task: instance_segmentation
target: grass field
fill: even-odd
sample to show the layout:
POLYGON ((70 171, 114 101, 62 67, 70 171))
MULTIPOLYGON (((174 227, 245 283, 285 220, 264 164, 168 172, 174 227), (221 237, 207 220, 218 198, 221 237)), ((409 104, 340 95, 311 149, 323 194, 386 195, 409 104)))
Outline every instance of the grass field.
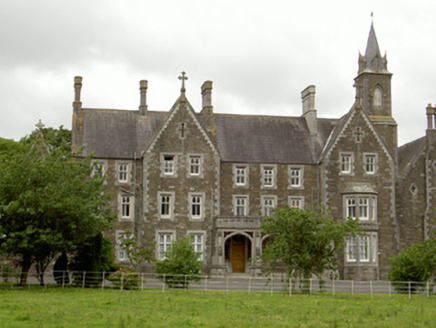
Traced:
POLYGON ((436 327, 436 297, 414 296, 410 299, 406 296, 398 295, 384 295, 371 298, 367 295, 352 295, 320 296, 294 295, 290 297, 283 294, 250 294, 237 292, 204 294, 199 292, 170 291, 163 294, 152 291, 130 291, 79 289, 32 289, 28 290, 0 290, 0 327, 7 327, 230 327, 396 327, 436 327))

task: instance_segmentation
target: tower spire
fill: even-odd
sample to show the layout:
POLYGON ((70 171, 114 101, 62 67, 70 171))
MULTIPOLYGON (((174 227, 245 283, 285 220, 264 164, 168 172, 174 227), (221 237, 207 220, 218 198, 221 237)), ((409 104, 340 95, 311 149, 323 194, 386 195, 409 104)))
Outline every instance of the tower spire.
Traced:
POLYGON ((371 25, 367 43, 366 51, 364 57, 359 53, 359 66, 358 75, 364 72, 385 73, 389 73, 387 69, 387 60, 386 55, 382 58, 374 27, 373 18, 373 13, 371 13, 371 25))

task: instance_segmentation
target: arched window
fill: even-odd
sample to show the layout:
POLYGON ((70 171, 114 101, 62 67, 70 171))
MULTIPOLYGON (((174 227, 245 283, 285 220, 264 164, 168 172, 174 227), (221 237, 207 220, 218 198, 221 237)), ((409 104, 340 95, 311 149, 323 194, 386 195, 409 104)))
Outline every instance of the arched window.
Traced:
POLYGON ((374 89, 373 100, 373 106, 376 107, 382 107, 382 103, 383 93, 382 89, 378 86, 374 89))

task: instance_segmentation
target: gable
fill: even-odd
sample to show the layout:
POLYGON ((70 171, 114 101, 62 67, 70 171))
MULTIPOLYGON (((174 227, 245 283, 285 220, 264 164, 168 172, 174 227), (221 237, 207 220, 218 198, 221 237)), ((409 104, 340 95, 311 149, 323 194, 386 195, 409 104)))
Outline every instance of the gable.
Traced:
POLYGON ((173 106, 164 122, 162 126, 157 132, 147 148, 144 151, 144 153, 150 153, 158 146, 164 146, 166 151, 179 151, 182 149, 186 151, 194 151, 199 148, 199 144, 204 143, 214 154, 219 155, 218 149, 216 148, 209 135, 199 121, 192 107, 183 94, 182 94, 173 106))

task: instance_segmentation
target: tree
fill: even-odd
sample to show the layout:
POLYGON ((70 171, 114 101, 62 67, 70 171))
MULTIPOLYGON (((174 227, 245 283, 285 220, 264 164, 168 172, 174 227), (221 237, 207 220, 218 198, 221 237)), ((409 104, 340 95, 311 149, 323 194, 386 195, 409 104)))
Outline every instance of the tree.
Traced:
POLYGON ((133 236, 133 232, 127 229, 124 233, 125 238, 120 239, 120 246, 126 254, 128 260, 133 269, 138 269, 138 266, 147 262, 149 263, 155 260, 153 256, 153 250, 149 247, 144 247, 138 244, 137 240, 133 236))
POLYGON ((62 251, 69 252, 89 238, 108 228, 113 217, 107 205, 109 198, 103 192, 103 179, 96 176, 91 178, 91 158, 77 160, 71 157, 70 139, 65 138, 65 131, 62 127, 56 138, 54 129, 52 141, 46 143, 43 136, 43 131, 39 130, 36 137, 21 140, 19 150, 4 156, 0 163, 0 232, 0 251, 19 257, 19 264, 21 268, 21 275, 20 282, 25 284, 30 266, 35 263, 41 284, 43 284, 43 275, 47 266, 54 257, 62 251))
POLYGON ((322 274, 327 271, 336 269, 337 261, 337 252, 344 247, 346 237, 357 233, 357 223, 351 219, 347 219, 342 222, 337 222, 322 212, 320 213, 310 210, 293 209, 286 207, 277 210, 273 217, 268 217, 263 220, 261 228, 263 233, 271 236, 270 242, 267 245, 262 255, 262 258, 267 267, 268 272, 274 271, 279 264, 285 266, 288 279, 310 279, 313 275, 322 279, 322 274))
POLYGON ((160 278, 166 282, 170 287, 187 287, 191 280, 198 281, 202 268, 202 263, 199 259, 201 254, 196 252, 188 236, 176 242, 173 242, 169 250, 165 252, 165 259, 156 262, 156 272, 160 275, 160 278))
POLYGON ((405 247, 399 254, 391 258, 391 266, 389 276, 389 280, 399 283, 395 285, 400 289, 409 287, 400 283, 402 282, 425 282, 429 280, 436 270, 436 238, 430 238, 422 244, 416 244, 409 247, 405 247))

